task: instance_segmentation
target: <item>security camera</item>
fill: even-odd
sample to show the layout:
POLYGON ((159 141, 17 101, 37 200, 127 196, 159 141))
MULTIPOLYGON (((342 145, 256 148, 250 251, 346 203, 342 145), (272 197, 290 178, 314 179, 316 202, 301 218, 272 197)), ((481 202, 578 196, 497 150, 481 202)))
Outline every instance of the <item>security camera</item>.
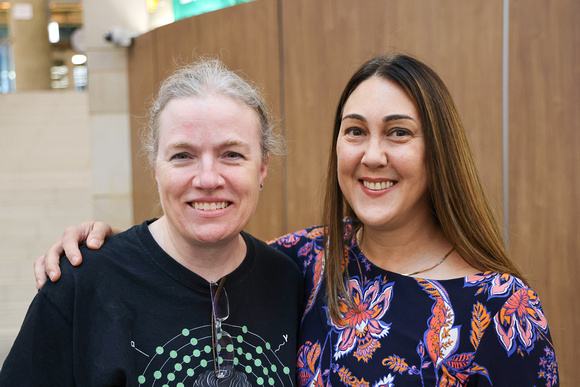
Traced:
POLYGON ((116 46, 123 47, 127 47, 131 45, 133 37, 137 36, 137 34, 121 29, 123 28, 116 27, 110 31, 105 34, 104 39, 108 42, 112 43, 116 46))

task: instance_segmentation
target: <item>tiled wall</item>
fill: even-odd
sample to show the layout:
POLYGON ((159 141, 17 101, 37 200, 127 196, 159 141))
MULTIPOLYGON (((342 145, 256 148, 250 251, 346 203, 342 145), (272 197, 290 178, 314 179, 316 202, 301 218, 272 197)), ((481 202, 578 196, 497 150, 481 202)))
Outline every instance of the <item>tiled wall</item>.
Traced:
POLYGON ((74 92, 27 92, 0 96, 0 289, 0 364, 2 363, 18 331, 30 302, 36 292, 32 267, 34 260, 43 253, 62 232, 66 226, 93 218, 91 148, 87 94, 74 92))

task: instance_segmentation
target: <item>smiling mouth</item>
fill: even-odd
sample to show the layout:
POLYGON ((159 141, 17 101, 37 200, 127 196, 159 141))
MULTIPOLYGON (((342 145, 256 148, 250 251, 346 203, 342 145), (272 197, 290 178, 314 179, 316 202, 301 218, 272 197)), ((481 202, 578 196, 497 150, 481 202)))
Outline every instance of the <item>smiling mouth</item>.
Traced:
POLYGON ((194 209, 198 210, 207 211, 218 210, 223 209, 227 207, 232 203, 230 202, 223 201, 221 202, 191 202, 189 203, 194 209))
POLYGON ((392 187, 397 182, 395 181, 371 182, 363 180, 362 179, 362 184, 367 188, 371 190, 376 190, 374 191, 383 190, 392 187))

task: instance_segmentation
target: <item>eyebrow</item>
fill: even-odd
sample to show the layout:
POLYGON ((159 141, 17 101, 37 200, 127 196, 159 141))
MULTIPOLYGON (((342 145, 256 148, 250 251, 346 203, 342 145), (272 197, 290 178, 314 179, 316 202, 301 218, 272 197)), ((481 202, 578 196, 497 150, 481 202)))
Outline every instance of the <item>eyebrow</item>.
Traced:
MULTIPOLYGON (((227 140, 220 144, 219 145, 220 147, 239 146, 245 147, 249 147, 249 144, 247 142, 231 139, 232 140, 227 140)), ((197 144, 184 141, 179 141, 172 143, 168 144, 169 147, 180 148, 185 148, 195 146, 197 144)))
MULTIPOLYGON (((415 119, 410 116, 402 114, 393 114, 385 117, 384 116, 383 122, 388 122, 405 119, 415 121, 415 119)), ((361 115, 354 113, 353 114, 349 114, 343 117, 342 120, 343 121, 347 119, 354 119, 366 122, 366 119, 361 115)))

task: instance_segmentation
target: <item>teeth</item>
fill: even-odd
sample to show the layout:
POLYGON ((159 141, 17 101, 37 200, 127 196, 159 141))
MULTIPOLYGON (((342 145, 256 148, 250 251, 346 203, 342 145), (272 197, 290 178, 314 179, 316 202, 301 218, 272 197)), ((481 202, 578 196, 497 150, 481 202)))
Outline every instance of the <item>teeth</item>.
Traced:
POLYGON ((203 202, 204 203, 198 202, 193 202, 193 204, 192 205, 194 209, 206 211, 226 208, 229 204, 226 202, 215 202, 211 203, 203 202))
POLYGON ((367 188, 368 188, 372 190, 383 190, 388 188, 394 185, 393 181, 382 182, 378 182, 374 183, 374 182, 363 181, 363 185, 367 188))

